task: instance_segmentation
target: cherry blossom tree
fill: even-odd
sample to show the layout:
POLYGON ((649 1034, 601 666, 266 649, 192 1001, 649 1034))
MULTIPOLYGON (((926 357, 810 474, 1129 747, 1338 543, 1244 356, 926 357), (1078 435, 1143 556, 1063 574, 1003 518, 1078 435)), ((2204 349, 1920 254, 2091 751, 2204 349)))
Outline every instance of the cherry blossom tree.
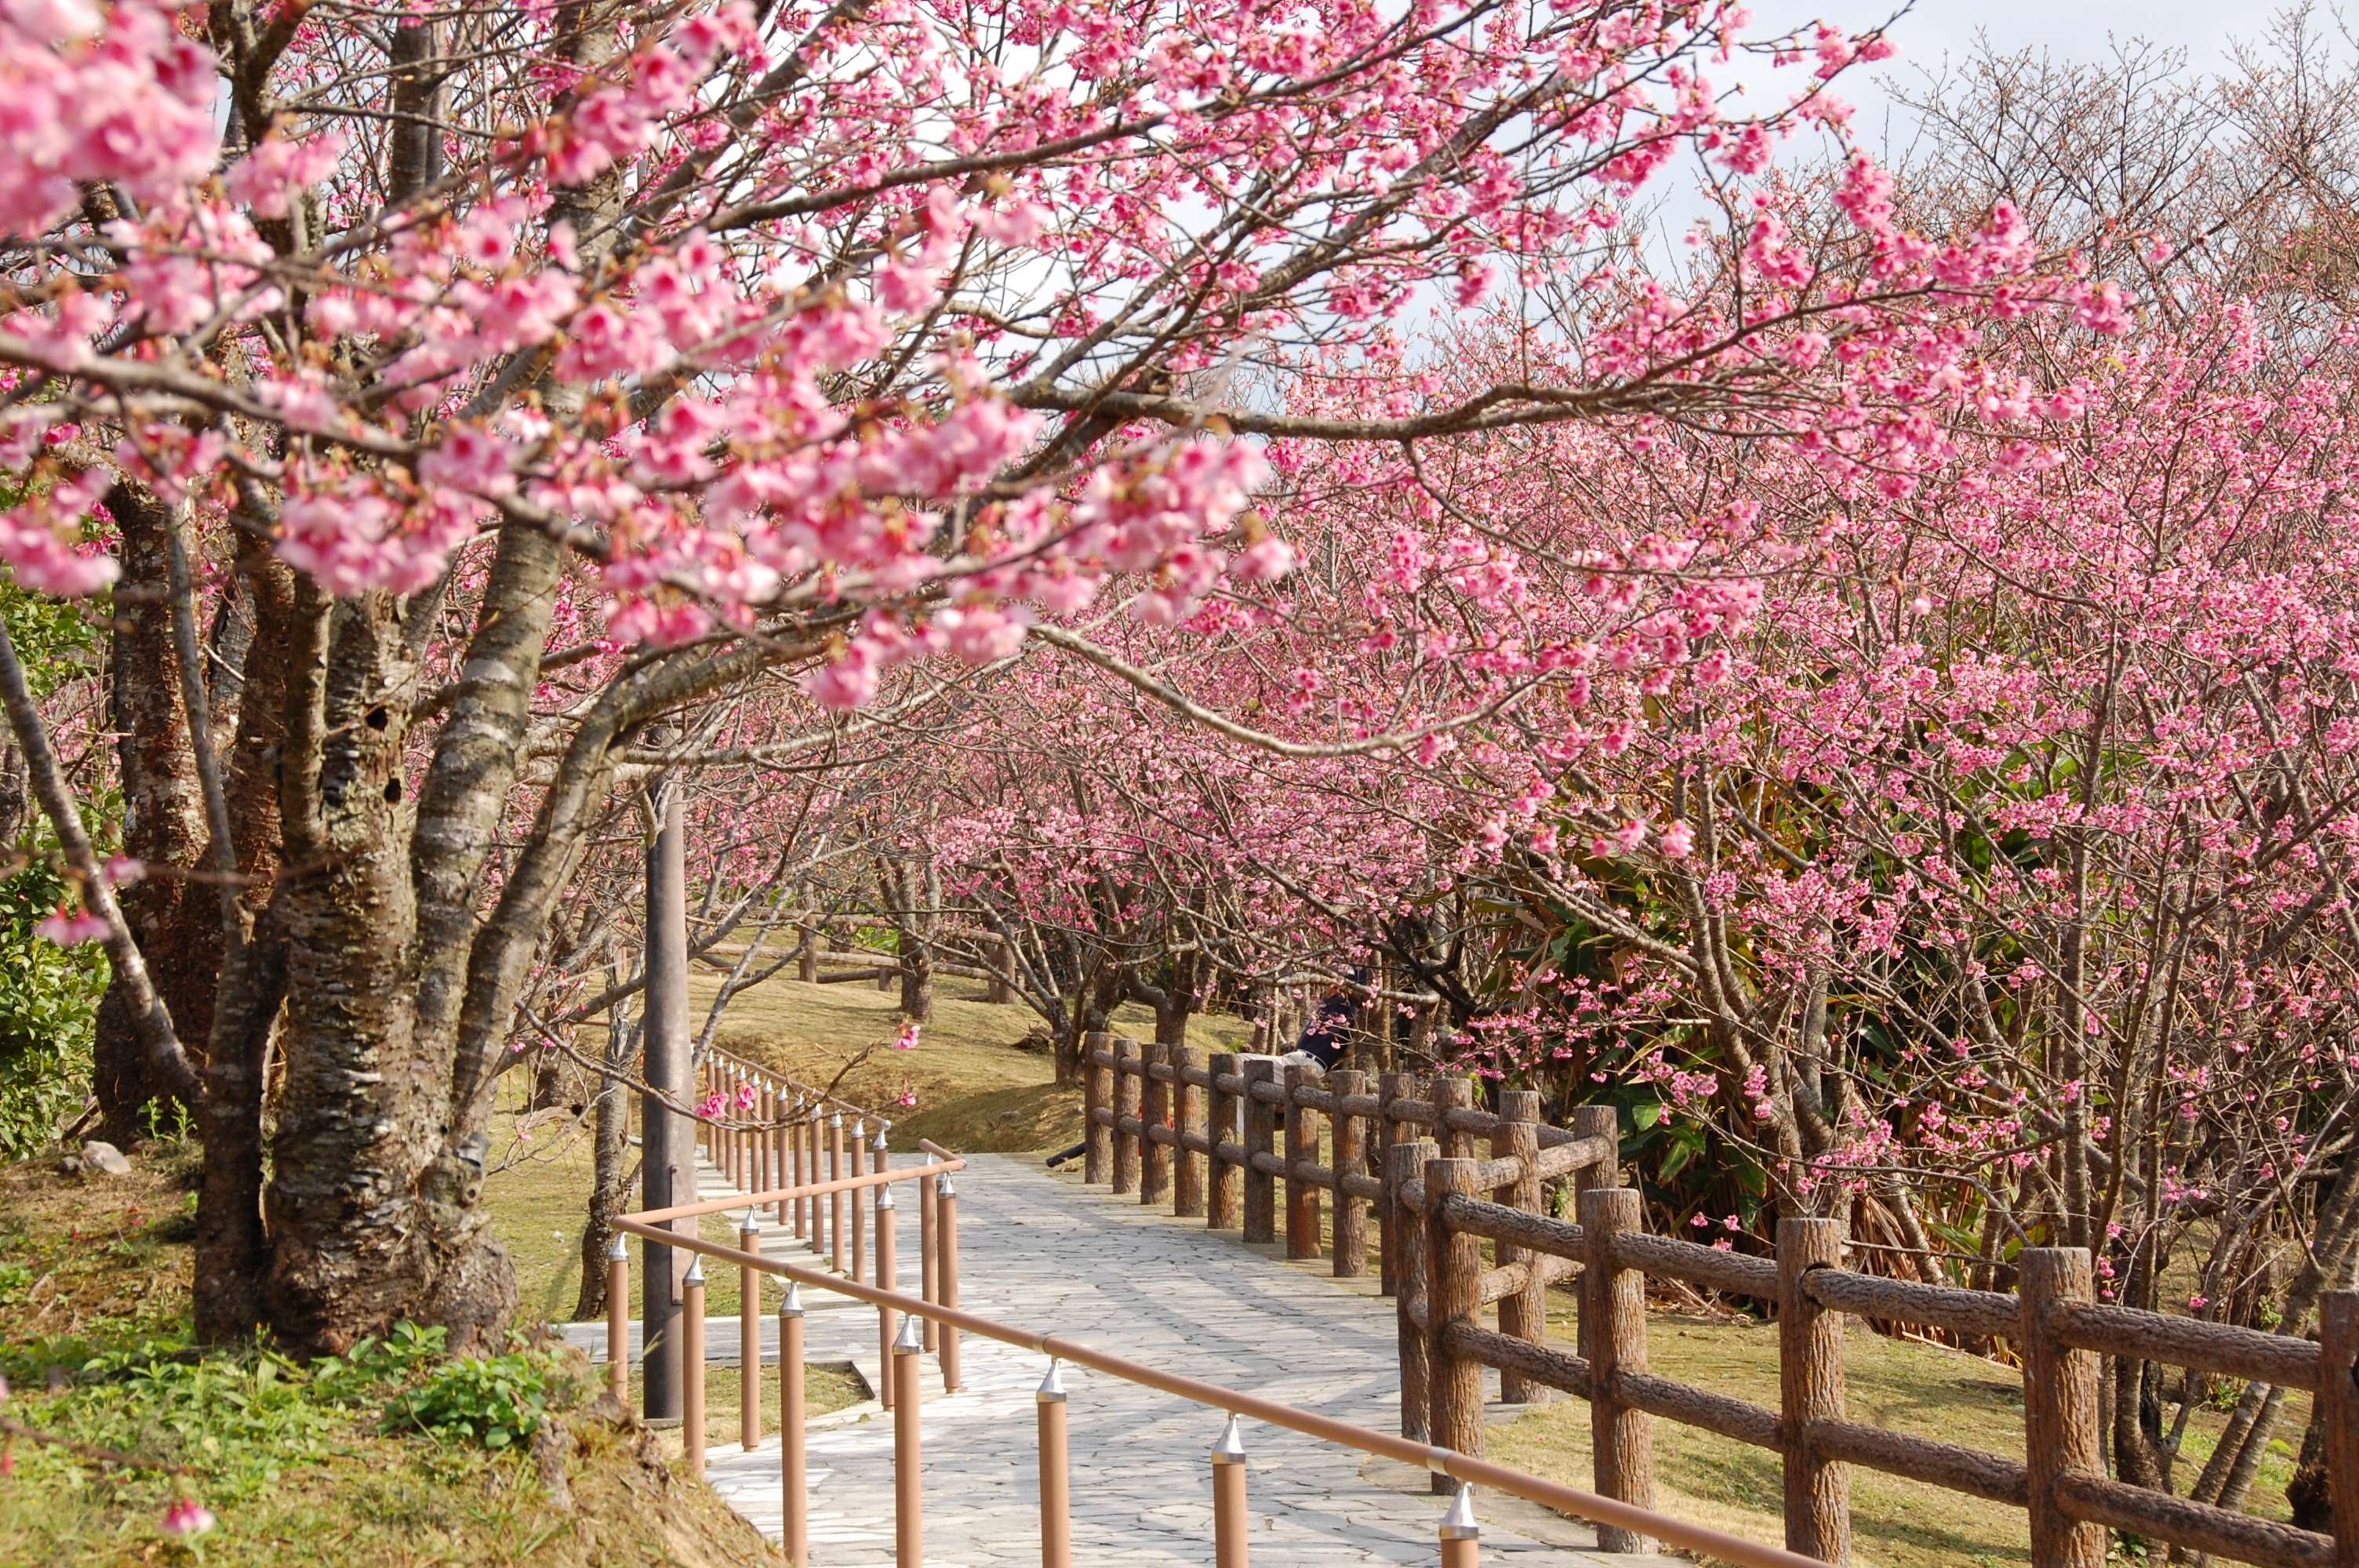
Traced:
POLYGON ((1028 635, 1190 716, 1209 711, 1093 638, 1090 608, 1112 580, 1130 626, 1186 622, 1216 588, 1282 574, 1291 557, 1248 506, 1271 454, 1570 423, 1736 427, 1908 472, 1941 460, 1922 428, 1978 377, 1955 315, 2056 308, 2104 325, 2119 311, 2112 287, 2044 273, 2006 213, 1936 241, 1904 229, 1872 162, 1845 163, 1832 240, 1795 233, 1769 164, 1779 136, 1842 125, 1828 81, 1889 47, 1873 32, 1750 39, 1734 5, 1265 5, 971 8, 889 0, 704 10, 600 2, 506 8, 38 0, 0 18, 0 222, 10 253, 2 560, 24 587, 134 609, 122 659, 125 784, 153 876, 126 909, 84 838, 14 653, 0 649, 11 726, 82 892, 60 933, 101 932, 114 969, 114 1040, 134 1044, 148 1083, 194 1108, 208 1158, 197 1298, 208 1337, 268 1324, 292 1346, 335 1348, 405 1315, 480 1338, 513 1310, 513 1277, 477 1204, 493 1088, 552 919, 626 768, 699 766, 706 710, 758 697, 815 743, 929 664, 1005 660, 1028 635), (1402 346, 1416 312, 1506 283, 1550 351, 1446 394, 1402 346), (1680 158, 1700 158, 1732 240, 1720 272, 1658 280, 1618 230, 1631 197, 1680 158), (1793 64, 1798 89, 1757 116, 1732 111, 1708 74, 1738 48, 1793 64), (265 1059, 284 1065, 266 1192, 260 1102, 265 1059))

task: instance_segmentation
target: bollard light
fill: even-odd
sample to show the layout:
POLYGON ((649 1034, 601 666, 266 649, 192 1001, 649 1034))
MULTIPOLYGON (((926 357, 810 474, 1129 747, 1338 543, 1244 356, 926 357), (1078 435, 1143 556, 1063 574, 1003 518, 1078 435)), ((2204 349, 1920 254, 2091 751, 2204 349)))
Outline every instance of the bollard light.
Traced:
POLYGON ((1246 1509, 1246 1457, 1236 1416, 1230 1414, 1222 1436, 1212 1451, 1216 1559, 1216 1568, 1249 1568, 1246 1509))
POLYGON ((1036 1392, 1038 1431, 1038 1487, 1040 1500, 1042 1568, 1071 1568, 1067 1394, 1061 1380, 1060 1362, 1051 1358, 1048 1371, 1036 1392))

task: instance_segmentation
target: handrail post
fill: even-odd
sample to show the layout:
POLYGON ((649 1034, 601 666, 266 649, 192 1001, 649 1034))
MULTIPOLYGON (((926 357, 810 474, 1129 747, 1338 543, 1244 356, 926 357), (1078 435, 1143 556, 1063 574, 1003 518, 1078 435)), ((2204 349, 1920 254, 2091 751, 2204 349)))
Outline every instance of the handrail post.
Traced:
POLYGON ((1430 1426, 1429 1411, 1430 1370, 1424 1330, 1415 1320, 1417 1312, 1423 1310, 1430 1275, 1425 1264, 1424 1217, 1397 1195, 1409 1183, 1421 1180, 1426 1164, 1438 1157, 1439 1145, 1429 1139, 1397 1141, 1389 1152, 1386 1186, 1394 1194, 1397 1336, 1398 1350, 1402 1435, 1419 1443, 1430 1440, 1430 1426))
MULTIPOLYGON (((838 1273, 846 1272, 847 1254, 844 1228, 847 1194, 840 1190, 828 1195, 828 1227, 832 1265, 838 1273)), ((832 1111, 829 1118, 828 1181, 840 1180, 844 1174, 844 1138, 842 1111, 832 1111)))
POLYGON ((1287 1256, 1289 1260, 1316 1260, 1322 1251, 1321 1189, 1300 1173, 1303 1166, 1317 1164, 1320 1118, 1317 1111, 1302 1104, 1298 1097, 1306 1088, 1316 1088, 1323 1076, 1320 1068, 1307 1064, 1291 1064, 1284 1070, 1286 1135, 1287 1256))
MULTIPOLYGON (((1582 1139, 1603 1137, 1614 1149, 1611 1158, 1600 1164, 1580 1168, 1573 1173, 1575 1219, 1580 1214, 1580 1194, 1593 1188, 1619 1186, 1619 1112, 1614 1106, 1576 1107, 1573 1116, 1573 1131, 1582 1139)), ((1586 1304, 1585 1284, 1582 1303, 1576 1323, 1576 1355, 1584 1359, 1590 1358, 1592 1315, 1586 1304)))
POLYGON ((2320 1303, 2321 1382, 2316 1407, 2324 1439, 2336 1568, 2359 1568, 2359 1291, 2322 1292, 2320 1303))
MULTIPOLYGON (((957 1223, 957 1194, 949 1173, 934 1178, 938 1184, 938 1260, 940 1304, 955 1310, 960 1304, 959 1292, 957 1223)), ((945 1392, 956 1392, 962 1386, 959 1330, 953 1325, 942 1325, 940 1333, 939 1365, 945 1392)))
POLYGON ((1817 1422, 1844 1420, 1845 1401, 1843 1314, 1821 1309, 1806 1290, 1806 1275, 1814 1269, 1842 1267, 1845 1227, 1839 1219, 1788 1217, 1780 1218, 1777 1230, 1777 1298, 1786 1545, 1790 1551, 1839 1565, 1848 1563, 1851 1546, 1848 1472, 1844 1464, 1820 1459, 1812 1451, 1812 1429, 1817 1422))
POLYGON ((1139 1043, 1127 1037, 1118 1037, 1113 1042, 1115 1060, 1113 1095, 1114 1118, 1113 1189, 1117 1195, 1130 1195, 1139 1189, 1141 1155, 1139 1136, 1123 1127, 1124 1120, 1136 1120, 1141 1115, 1143 1081, 1138 1073, 1141 1062, 1139 1043))
MULTIPOLYGON (((869 1282, 866 1236, 867 1230, 866 1217, 862 1212, 869 1204, 865 1192, 856 1189, 850 1193, 852 1276, 855 1282, 869 1282)), ((849 1139, 849 1175, 856 1177, 865 1173, 867 1157, 865 1119, 855 1115, 852 1119, 849 1139)))
POLYGON ((779 1308, 781 1470, 784 1549, 793 1568, 809 1568, 808 1485, 806 1449, 805 1326, 799 1286, 790 1281, 779 1308))
POLYGON ((1151 1136, 1155 1129, 1167 1128, 1170 1120, 1171 1101, 1170 1084, 1154 1076, 1154 1068, 1169 1066, 1172 1057, 1171 1047, 1158 1040, 1141 1044, 1140 1203, 1147 1206, 1168 1201, 1171 1195, 1172 1148, 1151 1136))
MULTIPOLYGON (((792 1167, 792 1184, 798 1188, 816 1183, 816 1113, 815 1109, 809 1117, 798 1115, 793 1124, 792 1167)), ((811 1224, 813 1205, 808 1196, 798 1196, 792 1202, 792 1223, 794 1237, 816 1247, 811 1224)))
POLYGON ((922 1347, 915 1319, 905 1319, 900 1332, 889 1345, 886 1375, 894 1390, 895 1433, 896 1568, 923 1568, 920 1422, 922 1347))
POLYGON ((1274 1108, 1253 1092, 1259 1085, 1275 1083, 1278 1073, 1276 1058, 1265 1054, 1243 1058, 1245 1139, 1247 1161, 1243 1172, 1243 1240, 1248 1243, 1266 1243, 1276 1239, 1276 1189, 1274 1176, 1254 1164, 1256 1156, 1276 1154, 1276 1123, 1274 1108))
POLYGON ((606 1288, 608 1327, 607 1349, 609 1388, 617 1400, 626 1400, 629 1360, 629 1271, 626 1238, 617 1231, 608 1255, 606 1288))
MULTIPOLYGON (((1366 1273, 1368 1201, 1346 1191, 1346 1179, 1367 1173, 1368 1119, 1339 1111, 1333 1119, 1332 1148, 1336 1178, 1332 1244, 1334 1277, 1354 1279, 1366 1273)), ((1362 1097, 1368 1092, 1369 1074, 1346 1069, 1330 1075, 1329 1084, 1339 1103, 1346 1097, 1362 1097)))
POLYGON ((694 1255, 683 1281, 683 1309, 681 1326, 683 1373, 683 1454, 691 1476, 701 1481, 705 1475, 705 1281, 701 1254, 694 1255))
POLYGON ((778 1184, 774 1180, 775 1138, 772 1129, 773 1087, 766 1080, 761 1083, 757 1094, 755 1118, 756 1124, 749 1132, 754 1152, 755 1177, 748 1189, 756 1192, 773 1190, 778 1184))
POLYGON ((1201 1086, 1187 1082, 1187 1074, 1205 1072, 1208 1056, 1203 1048, 1185 1045, 1173 1048, 1169 1057, 1180 1080, 1173 1086, 1177 1109, 1174 1121, 1180 1139, 1174 1150, 1174 1202, 1176 1217, 1203 1217, 1207 1211, 1205 1175, 1207 1156, 1189 1147, 1188 1140, 1206 1138, 1206 1091, 1201 1086))
POLYGON ((1038 1440, 1038 1466, 1042 1568, 1072 1568, 1067 1396, 1055 1359, 1036 1392, 1038 1440))
POLYGON ((1243 1143, 1242 1101, 1235 1093, 1216 1087, 1220 1078, 1242 1074, 1244 1058, 1235 1054, 1214 1054, 1209 1058, 1208 1070, 1216 1086, 1210 1091, 1206 1140, 1215 1152, 1209 1157, 1205 1217, 1208 1229, 1234 1229, 1242 1226, 1242 1174, 1240 1167, 1217 1152, 1222 1142, 1243 1143))
MULTIPOLYGON (((1582 1314, 1590 1328, 1591 1403, 1595 1490, 1601 1495, 1651 1510, 1655 1503, 1650 1426, 1647 1415, 1623 1403, 1616 1395, 1619 1375, 1647 1370, 1643 1271, 1621 1268, 1613 1246, 1617 1234, 1643 1228, 1641 1195, 1635 1188, 1599 1187, 1581 1193, 1580 1220, 1590 1253, 1583 1275, 1582 1314)), ((1598 1526, 1600 1551, 1636 1553, 1652 1550, 1645 1537, 1616 1527, 1598 1526)))
MULTIPOLYGON (((760 1309, 761 1272, 750 1263, 740 1265, 741 1399, 741 1444, 747 1453, 759 1448, 762 1433, 761 1343, 762 1314, 760 1309)), ((740 1250, 758 1257, 760 1250, 759 1231, 750 1211, 739 1232, 740 1250)))
MULTIPOLYGON (((939 1218, 936 1184, 934 1178, 920 1178, 917 1184, 919 1202, 920 1296, 926 1303, 940 1303, 939 1260, 939 1218)), ((923 1324, 924 1346, 929 1353, 939 1350, 938 1325, 929 1317, 923 1324)))
POLYGON ((1097 1061, 1099 1052, 1112 1052, 1111 1034, 1094 1030, 1082 1035, 1082 1064, 1085 1092, 1085 1130, 1084 1183, 1102 1185, 1112 1182, 1112 1127, 1100 1117, 1113 1115, 1114 1074, 1111 1065, 1097 1061))
MULTIPOLYGON (((1452 1324, 1473 1324, 1480 1314, 1480 1238, 1449 1225, 1446 1200, 1451 1195, 1480 1196, 1475 1161, 1440 1159, 1428 1162, 1423 1170, 1427 1200, 1425 1242, 1427 1326, 1425 1335, 1428 1388, 1428 1443, 1477 1458, 1483 1452, 1483 1366, 1478 1360, 1451 1352, 1447 1336, 1452 1324)), ((1456 1485, 1446 1476, 1436 1472, 1430 1480, 1434 1494, 1446 1496, 1456 1485)))
POLYGON ((1405 1141, 1402 1127, 1396 1121, 1391 1108, 1397 1099, 1413 1097, 1415 1076, 1389 1071, 1377 1076, 1378 1115, 1375 1120, 1374 1162, 1385 1187, 1376 1207, 1381 1294, 1397 1297, 1404 1221, 1398 1207, 1393 1149, 1405 1141))
POLYGON ((1246 1458, 1235 1416, 1230 1415, 1222 1437, 1211 1453, 1214 1505, 1216 1568, 1248 1568, 1248 1537, 1246 1458))
POLYGON ((1439 1528, 1440 1568, 1477 1568, 1480 1561, 1479 1528, 1473 1510, 1473 1487, 1460 1483, 1452 1505, 1446 1512, 1439 1528))
POLYGON ((2063 1346, 2049 1333, 2046 1321, 2049 1303, 2093 1301, 2093 1271, 2089 1252, 2076 1248, 2027 1248, 2018 1254, 2027 1433, 2026 1448, 2032 1558, 2040 1568, 2102 1568, 2107 1553, 2108 1531, 2101 1525, 2073 1519, 2062 1511, 2056 1496, 2057 1481, 2071 1471, 2100 1471, 2097 1358, 2093 1353, 2063 1346))
MULTIPOLYGON (((895 1255, 897 1206, 888 1184, 880 1188, 876 1209, 878 1256, 878 1288, 888 1292, 897 1289, 897 1268, 895 1255)), ((891 1409, 898 1394, 892 1353, 900 1332, 900 1315, 895 1308, 879 1305, 880 1351, 884 1385, 878 1391, 885 1408, 891 1409)))
MULTIPOLYGON (((1541 1184, 1537 1166, 1542 1096, 1534 1090, 1506 1090, 1499 1095, 1499 1126, 1492 1140, 1493 1158, 1514 1158, 1522 1166, 1516 1179, 1494 1192, 1494 1201, 1536 1216, 1541 1208, 1541 1184)), ((1495 1263, 1502 1269, 1519 1262, 1528 1271, 1525 1286, 1497 1303, 1499 1333, 1538 1346, 1546 1340, 1546 1283, 1539 1253, 1503 1242, 1495 1243, 1495 1263)), ((1506 1404, 1545 1403, 1549 1391, 1545 1385, 1501 1369, 1501 1400, 1506 1404)))

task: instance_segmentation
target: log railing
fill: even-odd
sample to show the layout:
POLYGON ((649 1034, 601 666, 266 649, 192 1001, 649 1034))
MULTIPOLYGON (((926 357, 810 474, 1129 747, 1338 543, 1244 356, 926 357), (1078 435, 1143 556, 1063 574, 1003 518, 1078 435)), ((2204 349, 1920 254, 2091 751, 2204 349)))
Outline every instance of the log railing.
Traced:
MULTIPOLYGON (((2316 1341, 2115 1306, 2095 1300, 2090 1254, 2078 1249, 2026 1249, 2018 1294, 1941 1287, 1847 1271, 1840 1220, 1782 1218, 1771 1259, 1647 1234, 1637 1192, 1619 1185, 1619 1147, 1611 1108, 1582 1109, 1572 1130, 1539 1125, 1538 1096, 1503 1092, 1497 1112, 1475 1109, 1468 1079, 1381 1074, 1370 1094, 1367 1076, 1091 1037, 1086 1178, 1158 1203, 1138 1150, 1154 1146, 1208 1162, 1202 1206, 1176 1212, 1272 1241, 1281 1182, 1288 1258, 1320 1256, 1320 1195, 1339 1194, 1332 1255, 1339 1277, 1365 1271, 1364 1216, 1373 1207, 1381 1233, 1382 1287, 1397 1301, 1404 1437, 1479 1455, 1483 1440, 1483 1368, 1497 1368, 1507 1401, 1558 1389, 1591 1402, 1595 1491, 1639 1509, 1654 1506, 1650 1420, 1673 1420, 1779 1454, 1785 1469, 1785 1541, 1792 1552, 1839 1564, 1850 1554, 1849 1465, 1863 1465, 2027 1510, 2037 1568, 2101 1568, 2110 1530, 2270 1568, 2354 1568, 2359 1560, 2359 1292, 2326 1292, 2316 1341), (2314 1394, 2325 1434, 2333 1531, 2321 1534, 2114 1480, 2103 1472, 2099 1426, 2100 1357, 2128 1357, 2314 1394), (2024 1367, 2026 1443, 2022 1460, 1851 1421, 1844 1411, 1843 1314, 2009 1342, 2024 1367), (1650 1277, 1768 1303, 1778 1319, 1780 1396, 1777 1409, 1654 1375, 1647 1368, 1645 1293, 1650 1277), (1547 1342, 1544 1292, 1550 1282, 1579 1280, 1578 1338, 1571 1348, 1547 1342), (1546 1184, 1569 1177, 1572 1219, 1543 1212, 1546 1184), (1332 1165, 1319 1163, 1319 1116, 1334 1118, 1332 1165), (1160 1082, 1181 1091, 1167 1102, 1124 1087, 1160 1082), (1245 1190, 1225 1207, 1217 1195, 1230 1181, 1245 1190)), ((1642 1550, 1641 1536, 1600 1524, 1605 1551, 1642 1550)))

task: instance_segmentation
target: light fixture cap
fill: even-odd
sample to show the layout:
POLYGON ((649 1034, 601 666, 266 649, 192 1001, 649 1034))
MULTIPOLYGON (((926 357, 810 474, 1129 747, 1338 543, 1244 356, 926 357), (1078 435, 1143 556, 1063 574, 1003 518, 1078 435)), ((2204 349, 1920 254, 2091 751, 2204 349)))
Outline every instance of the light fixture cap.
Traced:
POLYGON ((1445 1541, 1479 1539, 1479 1529, 1473 1509, 1473 1487, 1462 1482, 1440 1525, 1440 1538, 1445 1541))

